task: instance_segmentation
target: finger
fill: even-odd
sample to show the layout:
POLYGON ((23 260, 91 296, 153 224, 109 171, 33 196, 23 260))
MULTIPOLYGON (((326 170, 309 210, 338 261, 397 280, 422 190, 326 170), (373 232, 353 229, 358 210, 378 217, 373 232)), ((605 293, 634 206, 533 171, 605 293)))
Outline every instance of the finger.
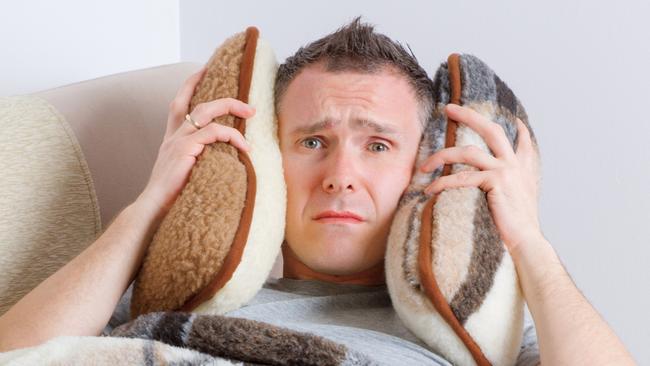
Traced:
POLYGON ((205 145, 216 142, 223 142, 230 143, 243 151, 248 152, 251 150, 250 146, 243 135, 236 129, 232 127, 226 126, 216 123, 210 123, 200 130, 190 135, 189 138, 195 143, 205 145))
POLYGON ((440 177, 434 180, 424 191, 427 194, 436 194, 446 189, 465 187, 478 187, 487 192, 493 188, 490 180, 491 172, 487 171, 477 171, 465 170, 457 173, 440 177))
POLYGON ((446 114, 453 120, 465 124, 481 136, 487 145, 497 158, 512 158, 514 154, 512 148, 503 128, 498 124, 489 120, 479 113, 470 108, 450 103, 446 105, 446 114))
POLYGON ((516 120, 518 133, 518 141, 516 149, 516 154, 522 154, 527 155, 531 153, 533 148, 533 145, 529 130, 528 129, 521 119, 517 118, 516 120))
MULTIPOLYGON (((223 98, 207 102, 198 104, 190 114, 191 118, 201 127, 205 126, 216 118, 228 114, 243 118, 251 118, 255 113, 255 109, 249 105, 239 100, 232 98, 223 98)), ((196 127, 190 123, 184 123, 178 128, 178 133, 184 136, 192 133, 196 131, 196 127)))
POLYGON ((524 123, 517 117, 518 136, 517 149, 517 155, 522 161, 526 166, 532 168, 536 175, 539 174, 539 154, 534 145, 530 133, 530 131, 524 123))
POLYGON ((481 170, 488 170, 496 168, 500 166, 500 161, 490 154, 475 145, 468 145, 466 146, 457 146, 443 149, 431 155, 420 167, 420 171, 425 172, 433 171, 444 164, 463 163, 471 165, 481 170))
POLYGON ((166 133, 172 133, 177 130, 179 124, 182 123, 184 117, 187 113, 191 99, 198 84, 204 75, 208 66, 204 66, 189 77, 184 83, 177 93, 175 97, 170 104, 169 111, 169 119, 167 125, 167 129, 166 133))

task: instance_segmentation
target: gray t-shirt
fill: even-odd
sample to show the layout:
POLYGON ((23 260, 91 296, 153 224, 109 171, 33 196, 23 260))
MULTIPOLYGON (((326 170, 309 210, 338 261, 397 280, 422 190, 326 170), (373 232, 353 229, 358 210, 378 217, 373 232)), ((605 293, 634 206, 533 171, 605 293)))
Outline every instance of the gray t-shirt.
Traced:
MULTIPOLYGON (((309 332, 346 345, 350 349, 362 353, 379 364, 392 365, 452 365, 442 357, 430 351, 427 346, 406 328, 393 308, 386 285, 376 286, 348 285, 311 280, 275 279, 269 278, 263 287, 249 303, 238 309, 229 312, 224 315, 261 321, 303 332, 309 332)), ((527 366, 539 365, 540 361, 535 330, 530 313, 526 307, 524 321, 524 336, 516 365, 527 366)), ((128 321, 128 305, 132 288, 128 289, 103 333, 108 334, 112 328, 128 321)))
MULTIPOLYGON (((343 285, 313 280, 283 279, 269 279, 255 297, 247 305, 224 315, 262 321, 304 332, 310 332, 343 344, 374 359, 380 364, 393 365, 399 364, 410 365, 451 365, 444 358, 430 351, 427 346, 405 327, 392 306, 391 299, 386 286, 343 285)), ((540 363, 535 328, 527 308, 526 307, 524 338, 516 365, 536 365, 540 363)))

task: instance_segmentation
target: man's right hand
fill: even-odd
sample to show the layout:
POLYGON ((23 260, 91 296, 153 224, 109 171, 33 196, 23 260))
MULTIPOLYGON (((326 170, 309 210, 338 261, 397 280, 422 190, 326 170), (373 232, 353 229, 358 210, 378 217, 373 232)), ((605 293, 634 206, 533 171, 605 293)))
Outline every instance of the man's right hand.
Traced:
POLYGON ((138 199, 144 199, 165 214, 169 210, 187 182, 192 168, 206 145, 217 141, 228 142, 243 151, 250 151, 250 147, 243 136, 237 129, 216 123, 209 123, 215 118, 226 114, 230 114, 243 118, 251 118, 255 112, 254 108, 238 100, 230 98, 217 99, 209 102, 197 104, 195 108, 189 113, 192 119, 200 125, 200 129, 185 121, 185 117, 188 112, 190 101, 197 85, 206 71, 205 67, 188 78, 170 104, 166 131, 148 183, 138 199))

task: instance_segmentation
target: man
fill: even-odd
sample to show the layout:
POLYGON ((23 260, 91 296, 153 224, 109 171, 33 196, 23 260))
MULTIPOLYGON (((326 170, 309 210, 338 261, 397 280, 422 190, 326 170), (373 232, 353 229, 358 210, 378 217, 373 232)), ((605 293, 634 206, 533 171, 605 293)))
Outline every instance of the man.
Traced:
MULTIPOLYGON (((615 334, 575 287, 550 244, 543 238, 537 218, 537 174, 534 154, 526 127, 519 121, 520 137, 516 155, 498 127, 467 108, 448 106, 446 111, 454 119, 469 126, 482 136, 495 156, 467 148, 445 149, 431 156, 422 166, 414 166, 418 143, 433 103, 428 75, 402 47, 357 21, 299 50, 281 66, 276 85, 276 105, 280 123, 279 134, 288 194, 285 253, 284 285, 267 285, 264 290, 292 286, 298 296, 305 296, 303 284, 310 288, 326 285, 325 291, 360 289, 383 284, 383 258, 390 221, 414 170, 431 171, 443 164, 464 163, 479 167, 480 171, 440 178, 428 188, 433 193, 452 187, 477 186, 487 192, 489 206, 501 236, 515 262, 521 286, 536 325, 543 364, 633 364, 633 360, 615 334)), ((0 351, 35 345, 60 335, 98 335, 104 329, 120 297, 131 283, 154 231, 184 186, 191 169, 205 145, 217 141, 229 142, 245 151, 250 148, 237 130, 208 122, 227 113, 249 119, 255 110, 237 100, 221 99, 199 105, 189 112, 188 103, 204 69, 190 77, 171 103, 166 132, 148 184, 137 200, 124 209, 95 243, 29 293, 0 318, 0 351), (201 129, 182 122, 188 111, 201 129)), ((364 310, 352 315, 344 310, 339 313, 343 325, 365 319, 364 310)), ((389 328, 381 328, 380 335, 395 334, 398 338, 413 339, 395 323, 389 328)), ((406 352, 417 348, 415 341, 399 343, 406 352)), ((235 316, 244 315, 252 306, 230 313, 235 316)), ((269 299, 256 299, 255 304, 263 304, 269 299)), ((419 355, 434 357, 418 348, 419 355)), ((340 331, 359 331, 341 326, 340 331)))

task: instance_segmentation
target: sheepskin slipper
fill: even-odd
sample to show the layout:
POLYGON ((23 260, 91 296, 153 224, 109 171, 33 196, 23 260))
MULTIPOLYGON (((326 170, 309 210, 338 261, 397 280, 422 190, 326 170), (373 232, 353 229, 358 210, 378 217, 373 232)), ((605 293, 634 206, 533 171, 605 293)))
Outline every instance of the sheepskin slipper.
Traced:
MULTIPOLYGON (((424 194, 424 189, 437 177, 477 168, 461 163, 441 166, 432 173, 416 172, 400 202, 389 233, 385 263, 387 285, 395 311, 409 329, 432 348, 456 365, 515 365, 523 334, 524 301, 513 262, 507 249, 501 240, 488 207, 486 193, 475 187, 447 189, 433 196, 424 194)), ((434 110, 419 146, 418 166, 436 151, 447 147, 473 145, 491 153, 484 140, 471 128, 448 119, 443 110, 449 102, 469 107, 503 127, 512 146, 516 146, 517 135, 516 118, 520 118, 529 129, 535 150, 539 153, 538 147, 523 106, 506 84, 482 61, 470 54, 452 54, 438 69, 434 77, 434 110)))
POLYGON ((253 149, 248 154, 223 141, 206 145, 192 169, 188 181, 154 235, 135 280, 131 305, 131 318, 154 311, 179 310, 200 313, 221 314, 240 307, 254 297, 268 277, 283 242, 285 225, 286 195, 273 101, 275 77, 278 65, 271 47, 261 39, 257 28, 251 27, 244 32, 232 36, 217 48, 207 64, 207 70, 191 98, 190 111, 198 104, 220 98, 236 98, 256 108, 256 115, 246 120, 229 115, 216 118, 211 122, 236 128, 242 133, 253 149))

